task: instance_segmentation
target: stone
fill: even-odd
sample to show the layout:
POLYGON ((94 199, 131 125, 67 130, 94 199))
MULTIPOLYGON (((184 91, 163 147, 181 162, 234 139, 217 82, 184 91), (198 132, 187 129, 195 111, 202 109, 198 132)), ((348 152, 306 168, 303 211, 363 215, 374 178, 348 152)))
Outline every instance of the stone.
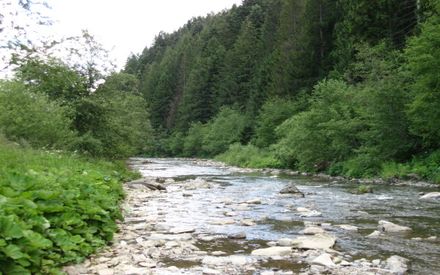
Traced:
POLYGON ((305 235, 310 235, 321 234, 325 233, 325 230, 324 229, 320 227, 316 227, 312 226, 313 227, 307 227, 301 232, 305 235))
POLYGON ((289 238, 281 238, 283 239, 279 239, 277 242, 279 246, 292 246, 294 242, 294 240, 289 238))
POLYGON ((164 234, 154 233, 148 238, 151 240, 158 240, 173 241, 171 240, 178 241, 184 241, 191 240, 192 238, 191 234, 186 233, 182 234, 164 234))
POLYGON ((229 212, 225 212, 224 215, 230 217, 237 216, 237 213, 231 211, 229 212))
POLYGON ((241 225, 246 226, 254 226, 256 223, 251 219, 243 219, 240 223, 241 225))
POLYGON ((372 262, 373 265, 375 266, 379 266, 381 262, 381 260, 379 259, 374 259, 372 262))
POLYGON ((173 234, 192 233, 196 231, 196 229, 195 228, 189 227, 175 227, 177 228, 172 228, 169 232, 173 234))
POLYGON ((135 180, 124 184, 129 188, 138 189, 144 187, 149 189, 152 190, 166 191, 166 187, 159 183, 153 182, 150 180, 146 178, 142 178, 137 180, 135 180))
POLYGON ((433 241, 437 239, 437 236, 431 236, 426 239, 432 241, 433 241))
POLYGON ((292 248, 290 247, 271 247, 267 248, 264 248, 255 250, 251 252, 251 255, 258 256, 268 256, 266 257, 275 256, 285 256, 289 255, 292 251, 292 248))
POLYGON ((235 224, 235 220, 231 219, 221 219, 223 220, 218 220, 210 221, 209 224, 216 225, 222 225, 235 224))
POLYGON ((240 232, 236 233, 233 233, 228 235, 228 238, 231 239, 246 239, 246 233, 244 232, 240 232))
POLYGON ((180 246, 179 245, 179 243, 175 241, 169 241, 165 243, 165 247, 166 249, 170 249, 176 247, 180 246))
POLYGON ((377 238, 382 234, 378 231, 376 230, 374 231, 365 237, 370 238, 377 238))
POLYGON ((285 187, 281 189, 279 193, 282 194, 291 194, 300 197, 304 197, 304 195, 292 182, 285 187))
POLYGON ((432 192, 425 194, 419 198, 425 200, 425 199, 429 200, 427 199, 440 199, 440 192, 432 192))
POLYGON ((408 264, 409 260, 403 257, 395 255, 393 255, 386 260, 386 268, 390 270, 391 272, 395 274, 402 275, 406 273, 408 269, 408 264))
POLYGON ((222 272, 214 269, 208 268, 204 268, 202 272, 202 274, 211 275, 222 274, 222 272))
POLYGON ((215 266, 224 265, 226 261, 226 257, 219 257, 209 256, 205 256, 202 260, 202 264, 210 266, 215 266))
POLYGON ((345 260, 342 260, 339 264, 339 265, 344 266, 350 266, 353 264, 345 260))
POLYGON ((309 249, 327 249, 333 247, 336 241, 336 239, 332 236, 325 234, 315 234, 317 235, 309 236, 301 236, 293 240, 293 243, 294 247, 298 248, 309 249))
POLYGON ((322 213, 318 211, 314 210, 312 210, 308 212, 303 212, 299 215, 302 217, 318 217, 322 216, 322 213))
POLYGON ((246 265, 248 262, 248 260, 246 256, 234 255, 232 255, 228 257, 229 262, 233 265, 240 266, 246 265))
POLYGON ((114 271, 112 269, 104 268, 105 269, 100 269, 96 272, 98 272, 98 275, 114 275, 114 271))
POLYGON ((254 199, 248 200, 244 203, 251 204, 261 204, 262 202, 260 198, 256 198, 254 199))
POLYGON ((382 220, 377 223, 379 223, 378 227, 378 231, 382 232, 393 233, 404 233, 412 231, 412 229, 408 227, 404 226, 401 226, 388 221, 382 220))
POLYGON ((324 253, 320 255, 312 260, 312 264, 315 264, 327 267, 335 267, 335 263, 332 261, 331 257, 328 253, 324 253))
POLYGON ((222 256, 228 254, 226 252, 220 251, 215 251, 211 252, 211 255, 216 256, 222 256))
POLYGON ((134 254, 133 253, 132 258, 135 263, 143 262, 148 260, 146 256, 142 254, 134 254))
POLYGON ((349 231, 358 231, 358 227, 356 226, 345 224, 341 224, 343 225, 336 225, 336 227, 338 227, 344 230, 349 231))

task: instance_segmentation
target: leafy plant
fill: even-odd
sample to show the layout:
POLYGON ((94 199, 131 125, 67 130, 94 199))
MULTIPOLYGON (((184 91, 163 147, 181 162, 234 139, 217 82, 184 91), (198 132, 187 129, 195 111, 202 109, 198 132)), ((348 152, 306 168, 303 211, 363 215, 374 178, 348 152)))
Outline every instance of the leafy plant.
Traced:
POLYGON ((123 196, 121 181, 136 176, 127 172, 123 166, 102 161, 92 160, 86 161, 75 155, 69 155, 53 152, 40 152, 29 149, 19 148, 0 137, 0 273, 7 274, 50 274, 57 273, 58 267, 69 262, 78 262, 101 246, 111 240, 116 228, 115 220, 121 218, 119 203, 123 196))

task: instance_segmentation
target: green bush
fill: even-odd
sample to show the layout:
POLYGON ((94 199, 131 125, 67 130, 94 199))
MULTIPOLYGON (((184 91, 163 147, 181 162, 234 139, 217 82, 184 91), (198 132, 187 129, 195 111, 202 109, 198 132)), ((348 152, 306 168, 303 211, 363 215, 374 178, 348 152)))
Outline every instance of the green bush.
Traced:
POLYGON ((242 134, 246 127, 246 120, 245 116, 238 111, 228 108, 223 108, 216 116, 216 117, 207 124, 206 128, 206 132, 203 138, 203 143, 202 147, 205 152, 210 156, 214 156, 221 153, 226 151, 230 145, 241 140, 242 134))
POLYGON ((273 99, 269 100, 263 105, 259 114, 256 120, 255 139, 254 137, 253 143, 257 146, 261 148, 268 147, 268 146, 277 142, 277 137, 274 129, 284 121, 300 110, 301 105, 302 101, 300 99, 294 102, 294 101, 278 98, 273 99))
POLYGON ((430 181, 436 183, 440 183, 440 149, 431 153, 424 157, 419 156, 407 163, 386 162, 382 166, 381 177, 386 179, 395 178, 406 179, 404 178, 412 179, 415 177, 430 181))
POLYGON ((0 82, 0 130, 8 139, 16 141, 25 141, 35 147, 58 148, 65 148, 75 137, 75 133, 69 129, 71 122, 69 118, 70 111, 68 108, 59 106, 56 102, 50 101, 45 95, 28 92, 26 88, 21 84, 14 82, 0 82))
POLYGON ((354 89, 343 82, 336 80, 328 80, 321 82, 315 86, 310 108, 309 110, 298 114, 287 120, 277 128, 277 134, 281 137, 279 142, 275 146, 275 151, 278 158, 282 161, 285 166, 297 162, 300 169, 315 171, 325 170, 334 162, 342 161, 350 157, 358 145, 357 138, 361 122, 357 119, 354 107, 354 89))
POLYGON ((243 145, 236 143, 231 145, 227 151, 215 157, 218 160, 224 162, 228 164, 237 166, 241 167, 258 168, 279 168, 281 165, 279 161, 275 157, 272 152, 257 147, 252 145, 243 145))
POLYGON ((21 149, 10 144, 0 137, 0 274, 55 274, 61 265, 72 262, 78 262, 112 239, 116 226, 115 220, 121 218, 119 202, 123 196, 121 181, 134 176, 126 172, 121 164, 113 164, 101 161, 85 161, 73 155, 66 155, 53 152, 39 152, 28 149, 21 149))

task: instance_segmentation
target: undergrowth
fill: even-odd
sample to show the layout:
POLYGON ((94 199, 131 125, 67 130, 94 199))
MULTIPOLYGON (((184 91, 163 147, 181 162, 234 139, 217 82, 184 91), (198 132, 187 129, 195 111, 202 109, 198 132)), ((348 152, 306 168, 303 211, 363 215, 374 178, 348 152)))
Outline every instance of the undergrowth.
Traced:
POLYGON ((59 274, 59 267, 65 264, 78 262, 112 239, 113 234, 116 230, 115 220, 122 218, 118 202, 123 198, 122 181, 137 176, 129 172, 122 163, 117 164, 98 160, 86 160, 74 155, 57 152, 44 152, 26 148, 22 148, 8 142, 0 136, 0 274, 59 274))

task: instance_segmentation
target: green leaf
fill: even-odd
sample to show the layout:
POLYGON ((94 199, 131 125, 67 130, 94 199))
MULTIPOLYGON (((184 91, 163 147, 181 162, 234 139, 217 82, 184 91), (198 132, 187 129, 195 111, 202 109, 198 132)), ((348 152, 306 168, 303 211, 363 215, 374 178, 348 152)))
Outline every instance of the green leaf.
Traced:
POLYGON ((24 237, 23 236, 23 230, 14 219, 14 217, 12 216, 9 216, 5 217, 0 217, 0 235, 4 237, 7 240, 24 237))
POLYGON ((29 256, 21 252, 21 248, 15 245, 11 244, 7 246, 0 249, 5 253, 5 255, 15 260, 25 258, 29 258, 29 256))

